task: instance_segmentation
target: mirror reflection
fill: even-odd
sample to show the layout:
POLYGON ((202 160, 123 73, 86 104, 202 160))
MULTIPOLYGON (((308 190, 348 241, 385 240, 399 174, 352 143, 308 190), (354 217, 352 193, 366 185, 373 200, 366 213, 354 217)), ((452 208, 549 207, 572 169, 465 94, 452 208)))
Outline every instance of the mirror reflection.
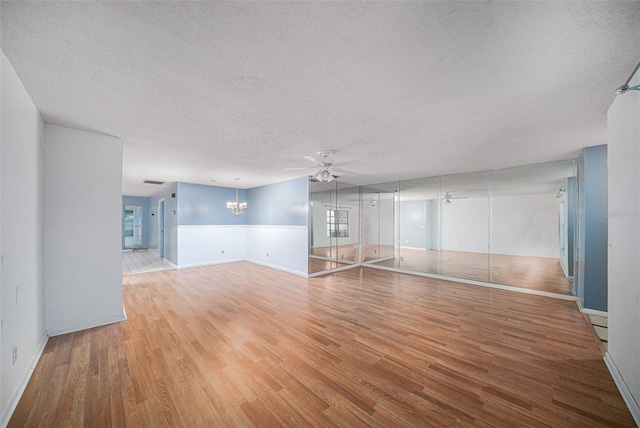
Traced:
POLYGON ((337 268, 358 262, 359 235, 360 201, 359 187, 333 181, 328 183, 326 182, 310 181, 309 238, 309 273, 315 273, 337 268))
POLYGON ((498 170, 448 175, 359 187, 336 183, 311 183, 310 238, 310 273, 361 263, 376 265, 407 271, 506 285, 564 294, 572 293, 573 280, 578 188, 575 159, 498 170))
POLYGON ((569 294, 573 286, 569 278, 572 274, 569 268, 573 263, 573 251, 569 252, 568 247, 573 247, 574 210, 566 208, 574 203, 573 195, 568 196, 567 189, 575 179, 574 161, 562 161, 493 171, 492 180, 491 264, 490 282, 564 294, 569 294))

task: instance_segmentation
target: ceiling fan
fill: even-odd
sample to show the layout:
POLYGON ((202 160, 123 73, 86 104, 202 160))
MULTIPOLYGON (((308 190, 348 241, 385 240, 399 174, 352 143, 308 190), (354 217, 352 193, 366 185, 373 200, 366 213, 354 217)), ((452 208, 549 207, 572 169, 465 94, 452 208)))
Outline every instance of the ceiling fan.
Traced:
POLYGON ((310 156, 302 156, 306 159, 314 163, 314 166, 310 167, 286 168, 286 170, 316 170, 317 172, 312 176, 312 180, 329 182, 340 176, 353 174, 351 172, 340 168, 336 168, 332 157, 335 152, 327 150, 316 152, 320 159, 310 156))

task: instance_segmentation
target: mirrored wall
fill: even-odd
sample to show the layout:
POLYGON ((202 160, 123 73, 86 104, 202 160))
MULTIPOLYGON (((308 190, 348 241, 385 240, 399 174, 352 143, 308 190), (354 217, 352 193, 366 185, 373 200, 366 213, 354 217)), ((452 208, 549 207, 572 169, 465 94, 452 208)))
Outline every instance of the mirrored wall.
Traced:
POLYGON ((563 294, 571 294, 575 244, 577 193, 576 167, 574 159, 506 169, 424 178, 364 187, 347 186, 336 183, 312 183, 310 223, 312 231, 310 256, 325 263, 314 263, 312 273, 358 262, 406 271, 507 285, 563 294))
POLYGON ((310 181, 309 236, 309 273, 316 273, 358 263, 360 259, 359 255, 360 229, 360 187, 334 181, 329 183, 324 182, 310 181))

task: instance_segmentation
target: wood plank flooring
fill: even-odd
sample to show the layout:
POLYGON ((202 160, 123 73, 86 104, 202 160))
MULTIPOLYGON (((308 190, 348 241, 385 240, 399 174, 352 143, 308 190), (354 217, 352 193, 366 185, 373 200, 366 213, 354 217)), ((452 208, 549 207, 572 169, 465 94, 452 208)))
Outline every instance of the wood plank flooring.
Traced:
POLYGON ((584 319, 572 302, 359 267, 320 278, 307 279, 245 262, 125 276, 124 295, 128 321, 50 339, 9 426, 154 426, 433 426, 562 427, 635 426, 607 370, 598 347, 584 319))

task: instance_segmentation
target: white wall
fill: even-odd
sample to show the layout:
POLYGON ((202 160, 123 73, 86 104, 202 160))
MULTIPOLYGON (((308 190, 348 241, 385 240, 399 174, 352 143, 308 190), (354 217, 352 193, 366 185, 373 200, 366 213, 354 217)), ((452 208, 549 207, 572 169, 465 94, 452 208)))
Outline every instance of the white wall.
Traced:
POLYGON ((46 302, 46 327, 50 336, 124 320, 121 262, 122 156, 122 139, 51 125, 45 125, 45 199, 44 206, 46 302))
POLYGON ((248 261, 268 266, 279 270, 304 276, 308 276, 308 226, 272 226, 246 225, 246 257, 248 261))
POLYGON ((441 250, 487 253, 488 249, 488 231, 489 211, 488 198, 471 198, 467 199, 454 199, 452 204, 442 204, 441 209, 440 238, 441 250))
POLYGON ((184 267, 197 266, 243 260, 246 260, 246 225, 216 225, 192 226, 180 225, 178 229, 178 267, 184 267))
POLYGON ((178 267, 182 268, 246 260, 271 267, 279 270, 304 276, 308 275, 308 227, 304 226, 224 225, 203 225, 193 226, 180 225, 178 229, 178 267))
POLYGON ((493 254, 501 254, 538 257, 560 258, 559 223, 559 201, 554 193, 535 194, 497 197, 492 198, 492 234, 491 249, 493 254))
POLYGON ((1 53, 0 133, 1 191, 1 225, 0 229, 2 258, 1 281, 2 288, 1 305, 2 332, 0 368, 1 374, 0 399, 1 425, 5 424, 17 402, 46 341, 44 313, 43 232, 43 146, 44 123, 7 58, 1 53), (18 359, 14 365, 12 349, 16 345, 18 350, 18 359))
MULTIPOLYGON (((559 225, 558 221, 559 201, 554 194, 534 194, 492 197, 492 209, 491 252, 497 254, 559 258, 559 225)), ((454 199, 452 204, 442 204, 441 236, 441 250, 487 253, 489 241, 489 198, 470 198, 468 199, 454 199)), ((437 202, 434 202, 432 213, 437 220, 437 202)), ((437 236, 434 240, 434 249, 436 246, 437 236)))
POLYGON ((640 134, 640 92, 630 91, 622 95, 617 96, 608 112, 608 294, 608 351, 606 358, 611 371, 638 424, 640 424, 640 331, 640 134))

